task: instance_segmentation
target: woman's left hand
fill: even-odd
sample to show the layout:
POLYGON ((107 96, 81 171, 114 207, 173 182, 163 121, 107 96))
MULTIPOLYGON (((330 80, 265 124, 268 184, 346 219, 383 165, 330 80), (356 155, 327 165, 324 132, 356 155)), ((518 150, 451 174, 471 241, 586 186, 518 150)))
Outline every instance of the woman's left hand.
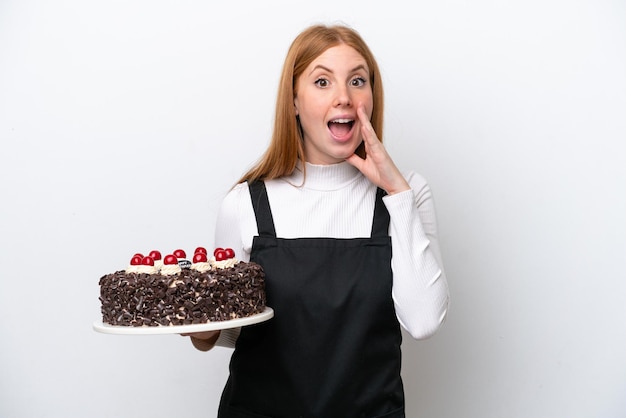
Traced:
POLYGON ((378 138, 373 128, 362 104, 360 104, 357 109, 366 155, 364 159, 355 154, 353 154, 345 160, 362 172, 368 179, 391 195, 410 189, 409 185, 388 154, 383 145, 378 138))

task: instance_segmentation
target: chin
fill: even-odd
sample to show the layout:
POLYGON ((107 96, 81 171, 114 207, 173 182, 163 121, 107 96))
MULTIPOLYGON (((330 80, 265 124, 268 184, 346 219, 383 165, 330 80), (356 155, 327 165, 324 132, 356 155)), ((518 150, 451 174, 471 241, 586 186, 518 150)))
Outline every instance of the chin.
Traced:
POLYGON ((357 148, 353 146, 339 151, 333 155, 331 156, 334 158, 342 161, 354 154, 357 148))

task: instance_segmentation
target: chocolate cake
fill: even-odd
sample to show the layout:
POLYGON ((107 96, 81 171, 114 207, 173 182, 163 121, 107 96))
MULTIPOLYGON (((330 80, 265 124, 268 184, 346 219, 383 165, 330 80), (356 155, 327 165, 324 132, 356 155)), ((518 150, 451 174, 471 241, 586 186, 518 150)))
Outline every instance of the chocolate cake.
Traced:
POLYGON ((263 312, 265 308, 265 277, 262 267, 256 263, 237 261, 232 254, 225 255, 214 252, 217 256, 208 261, 204 251, 204 256, 198 256, 199 247, 194 254, 193 263, 185 259, 180 249, 177 256, 168 255, 160 268, 154 267, 154 256, 143 257, 139 254, 134 256, 128 269, 102 276, 99 281, 102 318, 105 324, 130 327, 184 325, 205 323, 211 321, 221 321, 246 317, 263 312))

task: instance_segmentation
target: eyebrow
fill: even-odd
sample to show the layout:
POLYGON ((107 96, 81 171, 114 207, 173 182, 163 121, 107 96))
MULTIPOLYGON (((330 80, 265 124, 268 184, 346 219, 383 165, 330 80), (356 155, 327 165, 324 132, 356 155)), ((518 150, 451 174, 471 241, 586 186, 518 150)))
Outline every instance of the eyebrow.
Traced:
MULTIPOLYGON (((309 75, 316 71, 316 70, 321 69, 327 72, 332 73, 334 72, 330 69, 322 65, 319 65, 319 64, 313 68, 309 75)), ((351 73, 355 72, 359 70, 363 70, 366 71, 365 65, 361 64, 350 70, 351 73)))

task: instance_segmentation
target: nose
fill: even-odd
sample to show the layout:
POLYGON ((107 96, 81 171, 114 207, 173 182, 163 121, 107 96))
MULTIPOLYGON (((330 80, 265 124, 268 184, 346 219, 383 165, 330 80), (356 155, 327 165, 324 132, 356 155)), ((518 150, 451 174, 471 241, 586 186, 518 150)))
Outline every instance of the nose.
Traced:
POLYGON ((335 106, 351 106, 352 102, 348 87, 346 86, 338 86, 336 92, 335 102, 335 106))

